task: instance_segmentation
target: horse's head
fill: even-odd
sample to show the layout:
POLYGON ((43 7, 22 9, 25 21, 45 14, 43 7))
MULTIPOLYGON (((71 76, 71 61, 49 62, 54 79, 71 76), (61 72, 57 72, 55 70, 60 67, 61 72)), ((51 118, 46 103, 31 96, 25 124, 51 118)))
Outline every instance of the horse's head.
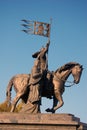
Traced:
POLYGON ((78 84, 80 80, 83 68, 83 66, 77 63, 78 64, 73 65, 72 70, 71 68, 71 72, 74 78, 74 83, 78 84))
POLYGON ((68 77, 71 73, 74 79, 74 81, 73 82, 77 84, 79 83, 82 72, 83 68, 82 65, 78 64, 80 63, 72 62, 70 62, 66 64, 61 67, 55 71, 55 72, 57 76, 61 81, 65 82, 67 82, 65 81, 70 82, 72 81, 68 81, 67 80, 68 77))

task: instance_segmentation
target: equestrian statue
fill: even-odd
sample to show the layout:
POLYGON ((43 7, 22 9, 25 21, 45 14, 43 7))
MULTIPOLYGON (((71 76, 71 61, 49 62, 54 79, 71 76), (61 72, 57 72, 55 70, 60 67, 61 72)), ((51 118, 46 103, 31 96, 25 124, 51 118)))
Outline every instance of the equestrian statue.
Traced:
POLYGON ((80 82, 81 74, 82 74, 83 66, 76 62, 70 62, 65 64, 59 68, 56 69, 56 71, 49 71, 48 68, 48 61, 47 56, 50 43, 49 41, 46 45, 46 47, 41 48, 40 51, 37 52, 32 55, 33 58, 36 58, 34 64, 33 68, 32 66, 31 74, 18 74, 12 77, 9 82, 7 87, 6 94, 6 100, 7 100, 9 105, 12 104, 11 112, 14 112, 17 102, 21 99, 23 100, 25 104, 21 110, 20 109, 20 114, 21 112, 32 113, 40 113, 41 98, 44 97, 46 97, 50 99, 53 99, 53 104, 52 108, 47 108, 46 111, 48 112, 55 113, 55 111, 59 108, 63 106, 64 102, 62 96, 65 90, 65 84, 66 82, 70 82, 71 83, 70 87, 71 86, 80 82), (16 95, 12 101, 11 103, 11 94, 12 86, 13 86, 16 93, 16 95), (72 75, 74 79, 73 82, 67 81, 67 80, 70 75, 72 75))

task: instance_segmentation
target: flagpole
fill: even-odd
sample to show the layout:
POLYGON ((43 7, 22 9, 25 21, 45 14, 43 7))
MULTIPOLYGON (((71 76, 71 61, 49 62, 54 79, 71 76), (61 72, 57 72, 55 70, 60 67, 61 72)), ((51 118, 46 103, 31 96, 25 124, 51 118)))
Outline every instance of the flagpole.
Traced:
POLYGON ((50 26, 49 31, 48 42, 49 44, 50 40, 51 30, 52 21, 52 18, 50 18, 50 26))
MULTIPOLYGON (((50 38, 51 30, 52 18, 50 18, 50 25, 49 29, 48 42, 50 46, 50 38)), ((49 48, 47 52, 47 57, 46 62, 47 70, 48 72, 48 54, 49 48)))

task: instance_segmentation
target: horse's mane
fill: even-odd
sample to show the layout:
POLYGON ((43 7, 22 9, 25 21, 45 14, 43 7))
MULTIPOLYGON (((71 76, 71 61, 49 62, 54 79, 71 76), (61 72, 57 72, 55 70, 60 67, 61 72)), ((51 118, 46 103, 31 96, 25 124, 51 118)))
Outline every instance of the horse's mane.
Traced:
POLYGON ((73 62, 68 62, 70 63, 65 64, 56 70, 55 73, 57 72, 61 73, 61 72, 69 69, 75 66, 76 65, 81 65, 79 63, 73 62))

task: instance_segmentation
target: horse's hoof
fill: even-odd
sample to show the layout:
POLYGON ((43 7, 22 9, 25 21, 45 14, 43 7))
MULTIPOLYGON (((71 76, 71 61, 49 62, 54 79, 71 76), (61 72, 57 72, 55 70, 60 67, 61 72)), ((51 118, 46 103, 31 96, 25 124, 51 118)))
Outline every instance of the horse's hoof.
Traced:
POLYGON ((55 111, 52 107, 51 112, 54 113, 55 113, 55 111))
POLYGON ((48 108, 44 111, 48 112, 55 113, 55 111, 52 107, 52 109, 48 108))
POLYGON ((49 112, 51 112, 51 110, 52 109, 48 108, 44 111, 49 112))

